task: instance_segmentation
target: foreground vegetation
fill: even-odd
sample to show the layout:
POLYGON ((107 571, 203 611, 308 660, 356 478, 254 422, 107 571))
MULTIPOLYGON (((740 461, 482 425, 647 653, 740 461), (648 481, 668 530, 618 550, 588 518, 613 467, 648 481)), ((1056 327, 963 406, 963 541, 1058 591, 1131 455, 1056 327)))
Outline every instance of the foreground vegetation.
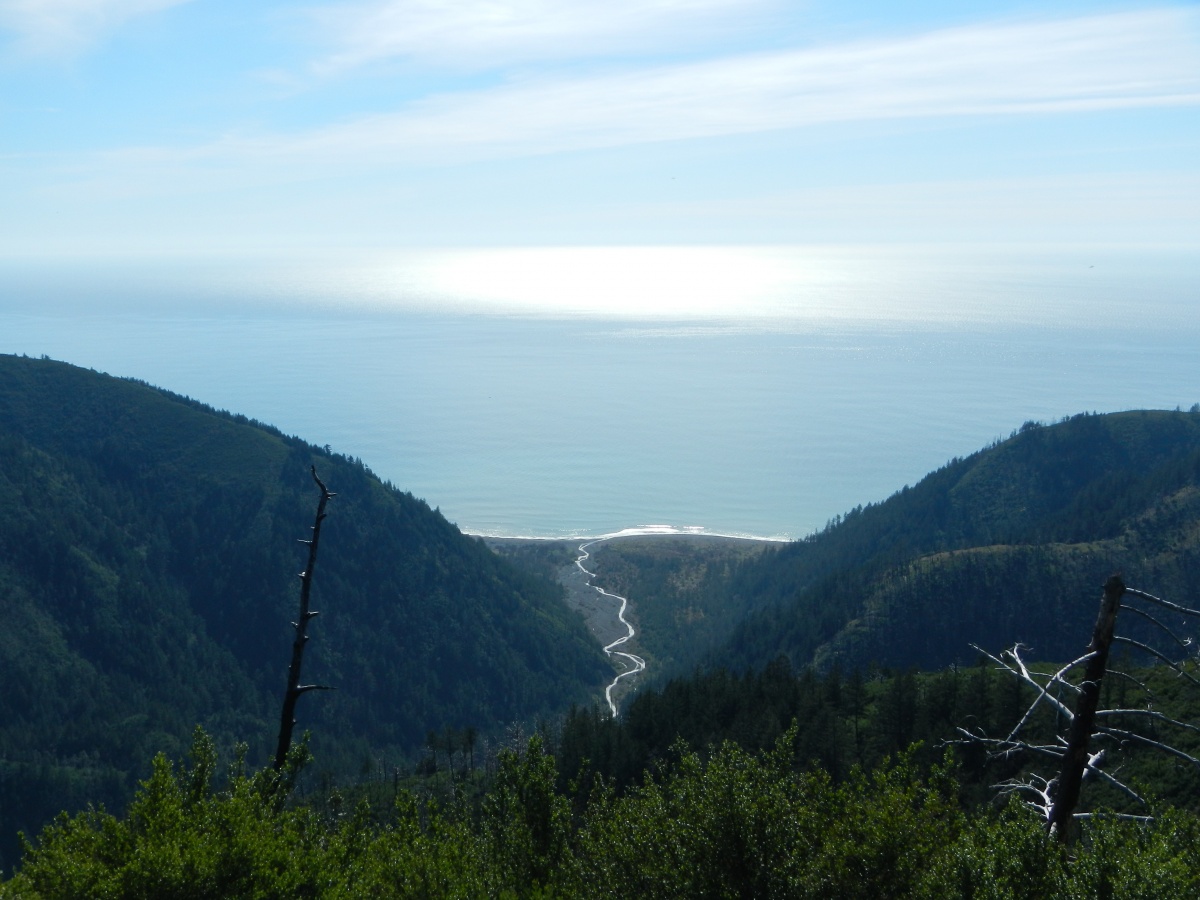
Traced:
MULTIPOLYGON (((375 478, 360 462, 164 392, 52 362, 0 357, 0 484, 10 504, 0 524, 0 586, 8 627, 0 650, 0 868, 20 861, 0 897, 352 897, 369 896, 956 897, 1191 896, 1197 894, 1197 774, 1182 765, 1200 732, 1184 724, 1175 761, 1133 754, 1111 762, 1152 801, 1154 825, 1119 821, 1121 796, 1096 789, 1083 808, 1094 815, 1069 850, 1047 840, 1036 816, 991 803, 995 781, 1024 773, 1012 758, 999 773, 976 746, 946 760, 943 741, 964 724, 985 735, 1005 734, 1026 703, 1015 683, 971 663, 970 643, 1032 642, 1042 659, 1077 655, 1082 641, 1075 624, 1090 620, 1097 572, 1122 568, 1181 601, 1200 576, 1200 411, 1077 417, 1053 427, 1032 426, 801 542, 778 549, 608 543, 596 553, 609 587, 636 598, 645 650, 664 674, 709 668, 637 696, 618 721, 585 707, 492 755, 497 733, 592 696, 611 669, 551 578, 565 550, 517 554, 524 570, 462 535, 433 509, 375 478), (310 521, 312 464, 340 494, 317 589, 330 600, 310 657, 314 677, 343 689, 303 709, 323 771, 301 777, 302 752, 281 771, 255 771, 245 752, 222 774, 213 746, 271 731, 303 525, 310 521), (166 749, 130 803, 133 781, 153 750, 166 749), (188 764, 177 767, 192 722, 200 722, 188 764), (97 805, 43 828, 53 810, 97 805), (38 835, 18 849, 10 837, 18 826, 38 835), (431 754, 409 774, 423 737, 431 754), (951 669, 918 676, 911 666, 951 669)), ((1149 673, 1146 696, 1125 700, 1126 683, 1105 681, 1118 723, 1153 710, 1196 721, 1178 678, 1149 673)), ((1053 741, 1055 722, 1029 719, 1028 728, 1053 741)))
POLYGON ((380 481, 360 462, 160 390, 56 362, 0 355, 0 579, 5 622, 0 644, 0 869, 15 862, 17 830, 37 831, 60 809, 80 810, 90 801, 124 809, 155 752, 181 757, 198 722, 224 747, 246 738, 257 761, 277 730, 304 546, 316 497, 309 467, 314 465, 338 497, 331 506, 313 601, 322 614, 313 625, 305 669, 312 679, 338 688, 300 706, 301 725, 312 729, 321 766, 344 775, 379 753, 395 759, 417 754, 429 728, 448 725, 497 730, 513 720, 530 720, 594 696, 612 670, 580 619, 563 605, 559 586, 510 566, 414 497, 380 481))
POLYGON ((706 757, 686 750, 622 795, 601 783, 586 791, 558 792, 556 764, 536 736, 521 753, 504 752, 493 784, 478 803, 459 798, 441 807, 401 790, 386 804, 338 800, 316 805, 295 805, 286 798, 294 769, 248 774, 237 763, 222 787, 215 787, 216 757, 211 740, 198 731, 188 766, 176 767, 161 756, 123 819, 95 810, 59 820, 40 835, 0 898, 179 898, 522 897, 935 897, 940 898, 1191 897, 1200 889, 1200 819, 1188 813, 1166 810, 1152 826, 1095 818, 1069 850, 1046 836, 1040 822, 1016 803, 997 811, 963 812, 953 771, 939 766, 922 778, 905 757, 837 784, 823 771, 794 771, 794 728, 771 751, 754 754, 728 743, 706 757))

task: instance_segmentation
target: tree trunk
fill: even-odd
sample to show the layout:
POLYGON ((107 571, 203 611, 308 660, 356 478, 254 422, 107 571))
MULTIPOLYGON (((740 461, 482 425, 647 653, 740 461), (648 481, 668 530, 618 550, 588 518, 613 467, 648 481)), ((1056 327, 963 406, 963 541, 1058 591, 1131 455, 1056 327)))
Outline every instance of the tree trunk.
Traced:
POLYGON ((308 639, 306 632, 309 621, 319 613, 310 609, 310 597, 313 573, 315 568, 322 522, 326 515, 325 510, 328 501, 333 495, 319 478, 313 465, 311 469, 313 479, 321 491, 310 541, 301 541, 310 545, 306 569, 299 574, 302 582, 300 599, 299 618, 292 624, 296 632, 282 712, 274 765, 275 770, 282 770, 291 746, 297 700, 303 694, 313 690, 328 690, 327 686, 312 684, 304 685, 300 683, 303 652, 308 639))
POLYGON ((1093 732, 1103 679, 1106 673, 1116 618, 1126 587, 1119 575, 1113 575, 1106 583, 1099 613, 1088 650, 1093 654, 1086 663, 1084 678, 1074 713, 1053 804, 1047 820, 1047 828, 1062 841, 1067 841, 1073 815, 1079 799, 1082 781, 1088 762, 1090 738, 1093 732))

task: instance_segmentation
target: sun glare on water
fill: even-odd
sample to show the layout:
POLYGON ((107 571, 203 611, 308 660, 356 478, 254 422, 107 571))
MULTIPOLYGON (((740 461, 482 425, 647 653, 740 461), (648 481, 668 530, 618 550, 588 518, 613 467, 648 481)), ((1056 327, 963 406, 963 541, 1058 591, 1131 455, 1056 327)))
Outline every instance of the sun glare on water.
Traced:
MULTIPOLYGON (((898 325, 1051 324, 1076 323, 1098 316, 1139 322, 1147 313, 1141 269, 1089 264, 1092 252, 1057 248, 783 245, 759 247, 715 246, 578 247, 414 250, 379 256, 339 275, 340 296, 381 308, 503 315, 722 322, 772 328, 788 322, 806 327, 821 324, 898 325)), ((1163 318, 1178 317, 1193 280, 1161 276, 1153 295, 1163 318)))
POLYGON ((799 270, 793 259, 771 249, 716 247, 583 247, 575 248, 523 248, 496 250, 449 251, 430 260, 429 287, 434 293, 484 311, 631 318, 677 318, 772 317, 800 311, 788 308, 801 278, 814 286, 837 278, 837 273, 829 267, 799 270))
POLYGON ((1087 322, 1112 327, 1158 322, 1163 327, 1184 327, 1194 322, 1196 253, 1121 255, 1110 250, 1017 246, 977 247, 781 245, 747 246, 534 247, 377 250, 288 258, 92 270, 59 276, 58 294, 112 303, 114 298, 187 299, 198 307, 207 301, 248 308, 256 304, 319 308, 337 313, 361 310, 526 317, 576 318, 700 324, 703 328, 808 329, 825 325, 921 327, 996 325, 1076 326, 1087 322))

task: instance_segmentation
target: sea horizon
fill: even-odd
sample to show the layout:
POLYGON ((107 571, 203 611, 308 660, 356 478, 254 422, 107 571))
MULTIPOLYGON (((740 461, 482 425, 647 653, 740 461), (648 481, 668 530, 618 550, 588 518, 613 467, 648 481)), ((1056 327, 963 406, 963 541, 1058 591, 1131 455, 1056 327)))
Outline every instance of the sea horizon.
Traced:
POLYGON ((804 247, 531 248, 407 251, 367 261, 155 263, 0 264, 0 352, 53 358, 148 383, 251 418, 362 461, 382 478, 424 500, 469 534, 546 539, 597 538, 641 525, 768 540, 802 539, 857 506, 877 503, 957 457, 969 455, 1032 421, 1051 422, 1082 412, 1186 408, 1200 399, 1200 330, 1192 310, 1200 289, 1200 253, 1188 249, 804 247))

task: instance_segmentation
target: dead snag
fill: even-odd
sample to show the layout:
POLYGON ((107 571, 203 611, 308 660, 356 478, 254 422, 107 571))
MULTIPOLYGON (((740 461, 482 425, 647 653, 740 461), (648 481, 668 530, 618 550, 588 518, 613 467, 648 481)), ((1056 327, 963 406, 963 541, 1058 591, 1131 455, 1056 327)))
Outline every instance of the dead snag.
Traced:
POLYGON ((298 697, 312 690, 329 690, 329 686, 314 684, 300 684, 301 670, 304 647, 309 639, 306 632, 309 621, 320 613, 310 610, 310 598, 313 575, 316 563, 322 522, 326 515, 325 510, 328 500, 334 496, 320 479, 313 465, 311 469, 312 476, 321 493, 316 512, 311 539, 301 541, 309 546, 307 565, 299 575, 301 582, 299 613, 298 619, 290 624, 296 629, 286 691, 282 708, 277 747, 273 767, 277 772, 283 768, 291 745, 295 719, 295 709, 298 697))
POLYGON ((1088 657, 1067 739, 1058 780, 1058 785, 1047 819, 1047 828, 1062 840, 1067 840, 1068 828, 1079 800, 1082 782, 1089 765, 1089 750, 1099 705, 1101 685, 1108 668, 1109 652, 1113 641, 1116 620, 1126 588, 1120 576, 1115 574, 1106 581, 1100 609, 1088 649, 1088 657))
MULTIPOLYGON (((1018 644, 996 656, 975 648, 1035 693, 1025 712, 1005 737, 990 737, 979 727, 958 727, 959 739, 949 743, 987 748, 989 759, 1029 758, 1035 770, 995 785, 1002 795, 1019 795, 1042 816, 1049 830, 1063 841, 1069 840, 1072 821, 1090 818, 1093 813, 1077 812, 1083 783, 1092 779, 1105 783, 1148 811, 1151 804, 1120 777, 1118 758, 1133 747, 1153 748, 1200 769, 1200 759, 1159 737, 1159 728, 1168 734, 1183 732, 1200 733, 1200 726, 1170 717, 1158 710, 1148 683, 1111 666, 1110 648, 1115 642, 1124 644, 1153 659, 1200 688, 1200 680, 1194 676, 1194 641, 1179 630, 1184 622, 1200 620, 1200 612, 1124 585, 1119 575, 1111 577, 1105 585, 1100 609, 1086 653, 1068 663, 1047 671, 1031 667, 1021 655, 1027 650, 1018 644), (1117 633, 1115 626, 1119 611, 1126 610, 1152 625, 1177 648, 1172 656, 1151 645, 1117 633), (1101 705, 1101 686, 1107 674, 1145 694, 1143 702, 1106 708, 1101 705), (1063 727, 1056 727, 1052 737, 1040 736, 1034 719, 1040 712, 1050 711, 1063 727), (1036 771, 1038 760, 1054 771, 1036 771)), ((1151 817, 1120 812, 1119 818, 1148 821, 1151 817)))

